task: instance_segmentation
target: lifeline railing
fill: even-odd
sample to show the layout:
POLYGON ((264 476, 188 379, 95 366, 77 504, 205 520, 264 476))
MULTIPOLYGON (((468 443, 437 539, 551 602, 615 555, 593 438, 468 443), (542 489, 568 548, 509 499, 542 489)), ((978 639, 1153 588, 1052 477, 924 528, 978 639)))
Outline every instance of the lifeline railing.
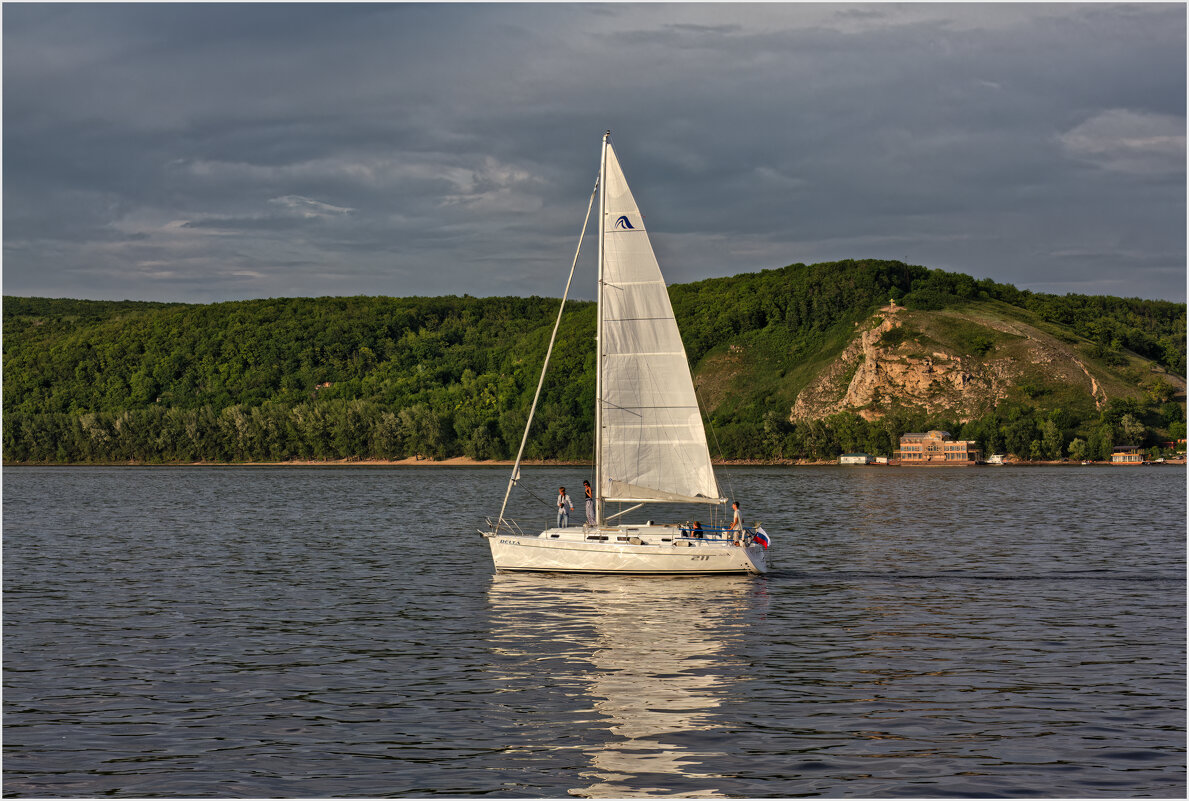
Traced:
MULTIPOLYGON (((678 539, 724 540, 734 538, 728 533, 740 530, 727 527, 719 527, 711 526, 698 529, 694 529, 688 526, 680 526, 681 535, 678 539), (707 536, 707 534, 722 534, 728 536, 707 536), (695 531, 702 536, 694 536, 695 531)), ((742 534, 747 537, 755 537, 756 527, 743 527, 742 534)))
MULTIPOLYGON (((524 536, 523 530, 516 520, 509 518, 501 518, 502 525, 508 529, 510 533, 516 536, 524 536)), ((489 516, 485 520, 488 527, 487 531, 482 530, 478 530, 479 535, 486 537, 490 534, 498 534, 498 529, 495 522, 489 516)))

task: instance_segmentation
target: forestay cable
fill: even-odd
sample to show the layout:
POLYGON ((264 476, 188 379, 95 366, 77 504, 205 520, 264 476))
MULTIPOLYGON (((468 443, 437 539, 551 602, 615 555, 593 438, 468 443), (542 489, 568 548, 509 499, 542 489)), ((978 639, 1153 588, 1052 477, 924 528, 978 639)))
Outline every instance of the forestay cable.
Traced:
POLYGON ((599 185, 599 179, 596 177, 578 244, 567 281, 556 321, 552 331, 543 366, 512 472, 496 523, 494 534, 497 534, 504 521, 504 514, 511 490, 519 479, 519 469, 536 408, 542 389, 555 341, 581 249, 582 243, 586 233, 594 201, 599 185))

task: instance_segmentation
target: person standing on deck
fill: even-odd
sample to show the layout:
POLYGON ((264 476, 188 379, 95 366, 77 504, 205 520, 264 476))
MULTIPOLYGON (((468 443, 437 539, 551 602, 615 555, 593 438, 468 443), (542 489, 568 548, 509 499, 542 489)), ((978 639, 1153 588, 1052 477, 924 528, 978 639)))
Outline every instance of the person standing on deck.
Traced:
POLYGON ((586 521, 586 526, 596 526, 594 501, 593 499, 592 488, 588 481, 584 480, 585 505, 586 521))
POLYGON ((729 530, 732 534, 732 539, 738 541, 742 539, 744 531, 744 523, 740 508, 740 504, 736 501, 732 505, 734 512, 733 522, 729 530))
POLYGON ((563 528, 568 527, 569 512, 573 509, 573 504, 564 487, 559 487, 559 492, 557 504, 558 508, 557 517, 557 528, 563 528))

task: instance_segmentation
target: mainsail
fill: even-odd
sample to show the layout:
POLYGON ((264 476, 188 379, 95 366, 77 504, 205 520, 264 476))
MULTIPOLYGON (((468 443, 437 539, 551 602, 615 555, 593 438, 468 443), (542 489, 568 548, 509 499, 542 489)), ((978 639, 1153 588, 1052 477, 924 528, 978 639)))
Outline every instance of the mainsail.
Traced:
POLYGON ((602 257, 599 314, 600 343, 598 479, 601 499, 615 501, 721 502, 686 355, 667 291, 641 216, 611 145, 606 142, 603 174, 602 257))

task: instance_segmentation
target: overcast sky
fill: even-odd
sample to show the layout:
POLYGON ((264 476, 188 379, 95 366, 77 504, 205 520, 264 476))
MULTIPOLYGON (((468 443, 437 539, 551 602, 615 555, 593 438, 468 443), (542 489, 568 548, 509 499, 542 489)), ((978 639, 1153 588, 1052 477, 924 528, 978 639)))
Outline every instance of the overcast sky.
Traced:
MULTIPOLYGON (((1042 290, 1186 300, 1186 6, 1173 5, 538 4, 187 5, 11 4, 3 5, 3 292, 17 295, 200 302, 270 296, 561 294, 597 167, 601 134, 607 127, 649 227, 662 269, 670 282, 845 258, 886 257, 1042 290)), ((588 247, 577 295, 594 296, 593 247, 588 247)))

